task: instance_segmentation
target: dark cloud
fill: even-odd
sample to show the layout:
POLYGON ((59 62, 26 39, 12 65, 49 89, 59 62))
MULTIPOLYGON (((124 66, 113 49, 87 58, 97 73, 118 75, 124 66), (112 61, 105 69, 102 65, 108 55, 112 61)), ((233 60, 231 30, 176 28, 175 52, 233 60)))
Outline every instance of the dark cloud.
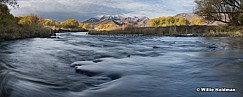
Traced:
POLYGON ((13 10, 11 12, 15 15, 24 15, 35 14, 40 16, 44 18, 55 19, 61 21, 71 18, 76 19, 82 21, 89 18, 104 15, 119 15, 140 16, 147 16, 152 18, 164 15, 166 16, 171 15, 175 15, 176 13, 193 11, 192 10, 194 6, 193 0, 178 0, 174 1, 170 0, 19 0, 18 2, 20 6, 18 9, 11 9, 13 10))

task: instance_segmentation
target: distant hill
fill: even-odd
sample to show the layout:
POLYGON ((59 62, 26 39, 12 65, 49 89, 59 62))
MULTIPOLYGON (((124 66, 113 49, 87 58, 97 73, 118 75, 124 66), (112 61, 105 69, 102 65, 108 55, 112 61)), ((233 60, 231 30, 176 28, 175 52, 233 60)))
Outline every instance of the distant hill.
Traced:
POLYGON ((87 20, 82 23, 94 23, 99 21, 99 20, 95 18, 91 18, 87 20))
POLYGON ((174 17, 181 17, 185 18, 190 21, 194 18, 203 18, 193 13, 181 13, 179 14, 178 14, 174 17))
POLYGON ((136 16, 134 17, 120 16, 104 15, 104 16, 96 18, 91 18, 83 22, 84 23, 90 23, 95 26, 97 27, 100 24, 115 24, 120 26, 121 25, 125 23, 132 23, 139 27, 143 27, 146 26, 146 25, 149 20, 149 18, 147 17, 136 17, 136 16))
MULTIPOLYGON (((193 13, 181 13, 176 15, 174 16, 177 17, 181 17, 185 18, 190 21, 194 18, 204 18, 193 13)), ((205 25, 219 25, 226 24, 221 22, 216 21, 212 23, 208 23, 209 22, 205 21, 207 23, 205 25)))

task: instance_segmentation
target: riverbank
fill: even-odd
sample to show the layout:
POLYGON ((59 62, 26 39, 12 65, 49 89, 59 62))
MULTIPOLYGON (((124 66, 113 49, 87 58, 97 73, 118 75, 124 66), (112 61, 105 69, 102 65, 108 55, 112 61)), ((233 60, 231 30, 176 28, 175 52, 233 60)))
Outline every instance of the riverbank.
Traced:
POLYGON ((55 32, 53 33, 57 33, 70 32, 87 32, 89 31, 83 28, 65 28, 67 29, 62 28, 60 29, 56 29, 52 30, 55 32))
POLYGON ((89 34, 92 35, 107 35, 124 34, 136 34, 149 35, 168 36, 175 36, 179 37, 180 36, 185 37, 183 36, 206 37, 243 37, 243 27, 241 26, 172 26, 170 27, 136 27, 130 28, 123 30, 119 30, 101 31, 94 31, 96 30, 89 31, 89 34))
POLYGON ((29 38, 42 37, 40 38, 48 37, 52 35, 53 35, 54 32, 51 29, 36 25, 10 25, 6 26, 0 25, 0 41, 14 40, 19 39, 29 38))

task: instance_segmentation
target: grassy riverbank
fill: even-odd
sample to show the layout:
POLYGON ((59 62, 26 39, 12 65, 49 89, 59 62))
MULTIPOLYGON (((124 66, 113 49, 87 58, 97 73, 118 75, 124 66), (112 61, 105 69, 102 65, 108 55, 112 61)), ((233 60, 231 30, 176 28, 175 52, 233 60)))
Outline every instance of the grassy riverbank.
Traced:
POLYGON ((52 35, 52 30, 47 28, 41 27, 43 26, 33 25, 23 25, 25 26, 17 25, 10 25, 6 26, 0 25, 0 40, 4 41, 5 40, 10 40, 21 39, 26 38, 43 37, 50 37, 48 36, 52 35))
POLYGON ((125 34, 135 34, 150 35, 169 36, 184 36, 188 35, 202 37, 243 37, 243 27, 241 26, 172 26, 168 27, 136 27, 130 28, 123 30, 119 30, 101 31, 94 31, 96 30, 89 31, 89 34, 92 35, 106 35, 125 34))

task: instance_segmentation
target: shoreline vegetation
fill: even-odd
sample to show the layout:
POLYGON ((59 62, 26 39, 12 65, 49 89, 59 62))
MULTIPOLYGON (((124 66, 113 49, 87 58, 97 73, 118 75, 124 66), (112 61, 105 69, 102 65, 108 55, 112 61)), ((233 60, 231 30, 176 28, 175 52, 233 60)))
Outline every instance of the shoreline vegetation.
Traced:
POLYGON ((48 19, 43 19, 35 15, 21 16, 13 16, 10 11, 7 5, 14 7, 18 6, 16 0, 8 1, 10 0, 2 0, 0 3, 0 41, 12 40, 19 39, 41 37, 50 37, 56 33, 71 32, 87 32, 91 35, 111 35, 128 34, 151 35, 163 36, 186 37, 243 37, 243 15, 243 11, 242 2, 238 1, 234 1, 230 2, 226 0, 217 0, 219 1, 211 0, 195 1, 197 5, 195 12, 199 17, 188 19, 182 16, 177 16, 161 17, 150 19, 146 19, 149 21, 142 21, 143 26, 139 26, 139 22, 130 21, 126 21, 119 23, 116 21, 109 18, 100 21, 97 19, 98 22, 92 22, 93 20, 89 22, 80 22, 74 19, 68 19, 62 22, 54 20, 48 19), (222 23, 218 25, 210 25, 209 22, 214 22, 217 21, 222 23), (223 10, 218 12, 215 8, 219 7, 223 10), (232 10, 226 10, 228 8, 232 8, 232 10), (241 5, 234 5, 239 4, 241 5))
POLYGON ((34 25, 30 25, 32 26, 14 26, 16 27, 10 26, 5 27, 1 26, 0 29, 1 29, 0 34, 0 41, 16 40, 17 39, 33 38, 39 37, 41 38, 45 38, 50 36, 53 35, 53 31, 50 29, 34 25))
POLYGON ((191 26, 176 26, 158 27, 135 27, 129 28, 122 30, 123 29, 109 30, 104 30, 100 31, 94 30, 90 30, 89 33, 91 35, 108 35, 127 34, 131 34, 150 35, 164 36, 183 37, 243 37, 243 26, 228 26, 224 25, 220 26, 216 26, 198 25, 193 25, 191 26))
POLYGON ((38 23, 41 19, 36 16, 32 16, 18 17, 14 17, 11 13, 10 15, 10 10, 9 10, 7 5, 3 4, 0 1, 0 41, 12 40, 19 39, 27 38, 40 37, 48 37, 53 34, 53 31, 51 29, 44 27, 40 25, 38 25, 38 23))
POLYGON ((53 33, 58 33, 71 32, 88 32, 89 30, 82 28, 64 28, 66 29, 62 28, 58 29, 60 28, 56 29, 52 29, 53 33))
POLYGON ((65 21, 61 22, 53 20, 48 19, 44 19, 39 17, 35 15, 19 16, 13 16, 10 12, 9 8, 8 8, 7 4, 13 6, 18 6, 17 3, 18 2, 12 1, 14 2, 6 1, 0 1, 0 41, 4 41, 20 39, 31 38, 37 38, 35 37, 45 38, 50 37, 56 33, 65 32, 72 32, 89 31, 85 29, 92 29, 93 27, 92 25, 88 24, 84 24, 80 23, 76 20, 72 19, 69 19, 65 21))
POLYGON ((150 35, 164 36, 183 37, 243 37, 243 26, 231 26, 231 24, 227 24, 223 23, 215 25, 210 25, 209 22, 211 21, 208 21, 202 18, 193 18, 190 20, 185 19, 187 18, 179 17, 174 17, 168 16, 170 17, 161 17, 152 19, 147 23, 147 27, 139 27, 131 23, 124 24, 123 26, 116 29, 108 30, 110 29, 102 30, 104 29, 98 30, 90 30, 89 33, 91 35, 107 35, 126 34, 131 34, 150 35))

